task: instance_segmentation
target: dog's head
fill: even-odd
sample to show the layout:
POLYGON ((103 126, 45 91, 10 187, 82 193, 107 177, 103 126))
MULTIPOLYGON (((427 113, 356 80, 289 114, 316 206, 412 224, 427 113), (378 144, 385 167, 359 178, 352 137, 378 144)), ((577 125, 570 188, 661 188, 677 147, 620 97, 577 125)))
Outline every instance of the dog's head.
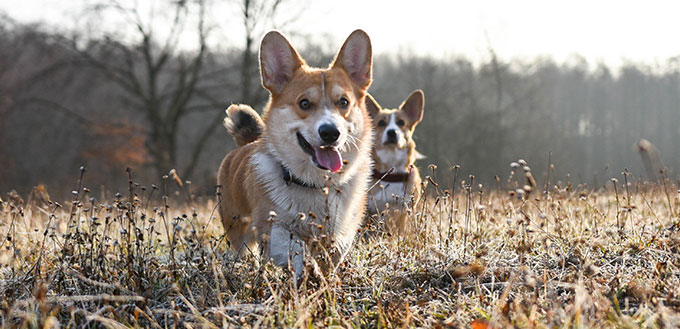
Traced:
POLYGON ((420 90, 414 90, 397 109, 383 109, 370 95, 366 97, 366 106, 372 118, 375 134, 374 148, 379 149, 388 148, 392 149, 397 148, 402 149, 412 144, 412 137, 416 126, 423 119, 424 103, 424 93, 420 90))
POLYGON ((308 176, 317 171, 346 172, 342 167, 349 166, 361 154, 370 152, 371 136, 370 120, 365 107, 365 96, 372 79, 372 50, 369 37, 364 31, 356 30, 347 39, 333 61, 327 69, 310 68, 285 38, 276 31, 269 32, 262 40, 260 54, 262 84, 270 93, 270 103, 264 116, 266 128, 265 135, 268 144, 285 164, 298 175, 308 176), (363 144, 368 144, 368 151, 361 151, 366 148, 363 144))

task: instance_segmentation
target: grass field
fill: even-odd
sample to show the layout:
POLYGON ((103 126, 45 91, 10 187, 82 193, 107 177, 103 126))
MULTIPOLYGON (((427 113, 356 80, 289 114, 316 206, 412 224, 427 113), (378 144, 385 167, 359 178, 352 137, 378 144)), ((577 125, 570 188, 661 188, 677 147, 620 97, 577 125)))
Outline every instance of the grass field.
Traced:
POLYGON ((177 193, 163 192, 178 188, 172 176, 157 187, 137 185, 132 178, 129 190, 110 197, 94 196, 80 180, 69 203, 50 202, 42 187, 24 199, 14 194, 3 195, 0 210, 1 317, 3 327, 20 328, 140 327, 147 328, 248 327, 332 327, 553 328, 680 328, 680 206, 678 185, 668 180, 661 184, 638 183, 627 173, 596 191, 562 182, 538 187, 520 166, 517 172, 490 189, 475 183, 472 177, 444 183, 426 179, 426 196, 412 208, 409 233, 392 237, 382 231, 379 217, 368 218, 350 254, 334 275, 305 278, 298 286, 287 271, 260 260, 255 253, 237 261, 228 250, 216 209, 217 197, 192 198, 186 185, 177 193))

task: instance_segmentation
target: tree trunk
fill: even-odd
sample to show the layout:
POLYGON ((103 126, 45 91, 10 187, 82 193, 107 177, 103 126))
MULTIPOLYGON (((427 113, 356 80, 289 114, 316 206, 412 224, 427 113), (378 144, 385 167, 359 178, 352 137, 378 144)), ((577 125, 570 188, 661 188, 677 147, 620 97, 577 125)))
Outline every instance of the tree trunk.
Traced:
POLYGON ((252 87, 252 72, 253 58, 252 49, 253 39, 251 35, 246 36, 246 41, 245 48, 243 52, 242 64, 241 71, 241 98, 240 102, 244 103, 249 104, 251 103, 252 93, 251 91, 252 87))
POLYGON ((148 141, 147 147, 150 151, 153 160, 153 165, 157 173, 158 178, 168 174, 169 171, 174 168, 176 162, 175 149, 175 135, 166 131, 159 131, 155 124, 148 141))

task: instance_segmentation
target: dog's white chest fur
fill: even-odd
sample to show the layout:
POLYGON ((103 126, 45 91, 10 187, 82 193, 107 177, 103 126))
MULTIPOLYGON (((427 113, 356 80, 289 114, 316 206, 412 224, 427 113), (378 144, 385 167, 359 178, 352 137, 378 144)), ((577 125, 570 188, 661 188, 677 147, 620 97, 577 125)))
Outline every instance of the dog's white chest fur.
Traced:
MULTIPOLYGON (((267 195, 276 206, 277 217, 275 220, 277 224, 298 235, 302 235, 304 230, 298 229, 301 224, 300 213, 305 214, 307 221, 313 221, 320 224, 325 215, 329 216, 331 222, 327 223, 337 243, 346 248, 351 242, 355 233, 357 223, 354 222, 361 205, 361 193, 356 193, 357 189, 366 188, 369 174, 358 174, 343 185, 331 187, 327 196, 320 189, 305 187, 294 184, 286 184, 283 179, 281 165, 274 156, 263 153, 254 153, 251 161, 259 181, 264 187, 267 195), (308 216, 310 212, 317 216, 316 220, 308 216)), ((278 244, 275 240, 271 244, 278 244)))
POLYGON ((281 164, 275 158, 263 153, 254 153, 252 160, 253 166, 259 180, 265 188, 267 194, 273 203, 277 206, 279 211, 286 211, 277 216, 294 216, 300 213, 318 212, 322 210, 323 202, 319 202, 322 195, 317 189, 307 188, 292 184, 286 184, 282 176, 281 164))
MULTIPOLYGON (((407 197, 406 193, 406 184, 402 182, 381 182, 373 188, 370 192, 372 196, 368 201, 369 211, 374 212, 385 209, 385 203, 389 203, 392 208, 403 204, 404 198, 407 197)), ((395 149, 382 149, 376 150, 376 154, 382 164, 383 163, 386 169, 394 168, 393 173, 402 173, 406 172, 406 165, 408 161, 408 153, 407 149, 393 148, 395 149)))
POLYGON ((382 149, 376 150, 376 156, 380 159, 381 163, 385 164, 388 168, 395 168, 394 173, 405 172, 405 168, 408 161, 408 153, 407 149, 393 148, 395 149, 382 149))

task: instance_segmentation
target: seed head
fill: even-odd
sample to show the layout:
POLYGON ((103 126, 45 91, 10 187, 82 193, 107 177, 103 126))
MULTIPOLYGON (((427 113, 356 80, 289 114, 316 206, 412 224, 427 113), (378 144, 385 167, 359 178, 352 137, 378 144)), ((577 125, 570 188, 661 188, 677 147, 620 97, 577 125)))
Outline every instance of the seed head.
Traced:
POLYGON ((179 187, 183 187, 183 184, 180 178, 177 173, 176 169, 171 169, 169 173, 169 175, 176 183, 179 187))
POLYGON ((532 187, 536 187, 537 185, 537 184, 531 173, 532 172, 526 172, 525 175, 528 185, 530 185, 532 187))

